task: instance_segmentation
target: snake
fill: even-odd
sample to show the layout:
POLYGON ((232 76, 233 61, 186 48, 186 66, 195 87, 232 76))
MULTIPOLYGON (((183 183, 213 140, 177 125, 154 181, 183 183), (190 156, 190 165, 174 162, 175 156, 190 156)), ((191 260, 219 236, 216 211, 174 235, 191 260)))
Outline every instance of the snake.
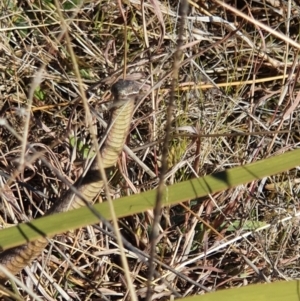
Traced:
MULTIPOLYGON (((101 164, 104 169, 113 167, 116 163, 125 143, 128 134, 135 105, 135 101, 140 95, 142 86, 138 82, 131 80, 126 80, 120 79, 111 88, 113 100, 110 110, 110 118, 105 135, 106 138, 99 151, 101 164)), ((73 189, 70 188, 58 198, 46 213, 48 215, 75 209, 86 206, 85 199, 91 204, 103 187, 103 181, 98 164, 99 160, 94 160, 85 175, 79 177, 72 186, 79 192, 74 194, 73 189)), ((48 244, 51 237, 42 237, 35 240, 14 248, 8 249, 0 253, 0 264, 13 275, 17 274, 39 256, 48 244)), ((0 271, 0 280, 8 279, 6 274, 0 271)))

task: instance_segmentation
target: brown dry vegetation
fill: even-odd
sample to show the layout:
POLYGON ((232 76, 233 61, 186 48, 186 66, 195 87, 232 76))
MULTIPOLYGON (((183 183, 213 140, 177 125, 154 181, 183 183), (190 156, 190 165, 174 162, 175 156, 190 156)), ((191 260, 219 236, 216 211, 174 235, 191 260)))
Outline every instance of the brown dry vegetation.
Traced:
MULTIPOLYGON (((94 130, 101 136, 102 128, 96 118, 108 119, 104 102, 110 99, 109 86, 125 73, 127 78, 140 80, 153 88, 137 109, 132 122, 131 134, 127 144, 151 172, 147 174, 131 156, 123 155, 120 159, 117 173, 110 184, 112 198, 134 194, 157 187, 162 157, 162 140, 165 134, 166 114, 172 80, 178 28, 180 23, 178 1, 145 1, 143 8, 138 0, 125 1, 121 4, 117 1, 62 1, 58 4, 53 0, 23 1, 3 0, 0 4, 0 118, 1 122, 0 135, 1 182, 2 188, 1 219, 3 227, 41 216, 67 187, 38 158, 42 156, 67 179, 72 183, 83 171, 83 161, 90 144, 90 135, 87 129, 83 101, 87 101, 93 113, 94 130), (29 150, 26 143, 30 143, 36 152, 29 150)), ((300 25, 300 3, 274 0, 256 0, 252 1, 224 1, 253 20, 247 20, 224 8, 216 1, 190 2, 184 31, 179 73, 173 101, 166 181, 169 184, 248 163, 296 148, 300 143, 298 66, 299 50, 288 43, 288 38, 298 42, 300 25), (255 24, 255 19, 267 25, 283 36, 276 36, 255 24), (194 133, 203 135, 198 139, 194 133)), ((249 284, 299 278, 299 259, 300 237, 298 220, 280 221, 299 210, 299 169, 288 172, 198 200, 188 200, 184 205, 164 209, 160 226, 160 235, 155 249, 157 258, 172 269, 182 267, 178 276, 164 266, 157 266, 154 278, 152 300, 168 300, 172 297, 187 296, 211 290, 241 286, 249 284), (267 229, 228 245, 222 244, 250 230, 248 220, 272 225, 267 229), (190 263, 188 259, 195 258, 200 254, 199 259, 190 263), (209 252, 218 245, 218 250, 209 252)), ((103 235, 100 221, 98 227, 91 227, 58 236, 37 261, 17 276, 23 284, 14 292, 27 300, 26 286, 43 300, 104 300, 103 294, 110 300, 130 300, 118 249, 113 237, 103 235)), ((149 212, 120 220, 121 233, 131 244, 148 255, 150 247, 149 236, 153 217, 149 212)), ((131 250, 127 254, 133 286, 140 301, 145 298, 148 267, 131 250)))

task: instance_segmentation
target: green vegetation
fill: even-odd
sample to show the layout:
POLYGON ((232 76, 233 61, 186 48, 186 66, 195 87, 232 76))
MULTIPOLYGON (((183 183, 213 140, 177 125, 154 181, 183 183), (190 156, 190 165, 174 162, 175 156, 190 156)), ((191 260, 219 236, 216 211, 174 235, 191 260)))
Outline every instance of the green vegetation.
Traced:
POLYGON ((0 231, 0 246, 3 250, 37 238, 41 233, 46 236, 58 235, 32 266, 6 283, 1 291, 12 300, 44 300, 57 299, 104 300, 103 293, 111 300, 144 300, 146 295, 149 247, 155 245, 154 276, 151 282, 153 300, 189 299, 210 300, 298 300, 299 258, 299 170, 300 162, 298 58, 299 48, 299 7, 296 2, 256 1, 230 1, 190 2, 187 18, 179 18, 178 2, 145 1, 142 8, 139 1, 42 1, 1 1, 0 8, 1 125, 0 129, 1 173, 1 224, 5 229, 0 231), (96 215, 88 208, 51 216, 41 217, 55 201, 84 170, 82 159, 90 159, 93 154, 90 138, 95 134, 100 138, 104 130, 102 120, 107 121, 111 84, 125 74, 127 78, 143 82, 153 89, 137 107, 127 145, 134 153, 120 156, 115 177, 109 184, 109 191, 104 190, 94 207, 102 216, 96 215), (168 123, 172 128, 168 148, 162 211, 157 241, 150 238, 160 170, 164 157, 162 147, 168 123), (120 252, 109 222, 113 216, 106 199, 112 197, 114 210, 119 220, 119 231, 124 239, 131 283, 126 283, 119 256, 120 252), (173 75, 176 71, 177 62, 179 66, 173 101, 171 97, 173 75), (182 53, 174 56, 179 39, 183 40, 182 53), (183 36, 178 35, 180 23, 185 21, 183 36), (173 102, 171 116, 167 116, 166 109, 173 102), (130 295, 127 287, 131 285, 137 295, 130 295), (103 228, 113 234, 102 233, 103 228))

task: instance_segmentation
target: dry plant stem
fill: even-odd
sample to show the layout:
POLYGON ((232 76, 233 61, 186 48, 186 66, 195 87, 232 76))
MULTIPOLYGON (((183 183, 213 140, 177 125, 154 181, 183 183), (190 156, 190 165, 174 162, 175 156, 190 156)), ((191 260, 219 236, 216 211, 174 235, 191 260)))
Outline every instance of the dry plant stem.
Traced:
MULTIPOLYGON (((179 63, 179 68, 186 66, 190 61, 199 57, 203 54, 209 50, 214 48, 223 43, 227 40, 231 38, 234 34, 234 32, 230 32, 230 33, 220 40, 210 45, 203 50, 199 51, 195 54, 180 62, 179 63)), ((162 82, 172 76, 173 72, 173 70, 169 71, 171 72, 166 72, 160 80, 160 81, 155 84, 156 85, 151 88, 154 90, 160 87, 162 82)), ((216 87, 213 85, 209 85, 207 88, 216 87)), ((228 86, 228 83, 225 83, 224 86, 228 86)), ((181 46, 181 50, 183 49, 181 46)))
MULTIPOLYGON (((42 300, 37 294, 33 292, 31 288, 27 286, 22 282, 19 279, 15 278, 14 279, 12 274, 10 274, 11 278, 10 276, 11 280, 13 278, 14 280, 13 287, 14 285, 15 291, 16 293, 17 291, 16 284, 23 289, 23 291, 28 293, 28 295, 32 297, 32 300, 38 301, 42 301, 42 300)), ((3 267, 0 266, 0 272, 3 272, 3 267)), ((13 293, 8 296, 12 297, 14 296, 13 293)), ((0 290, 2 290, 2 283, 0 286, 0 290)), ((21 299, 19 300, 23 300, 25 299, 21 299)), ((19 299, 14 299, 17 300, 19 299)), ((10 300, 9 298, 8 300, 10 300)))
POLYGON ((156 201, 154 209, 154 217, 150 239, 151 247, 150 252, 149 269, 147 285, 147 290, 146 301, 150 301, 152 294, 152 287, 151 283, 154 273, 154 261, 156 245, 156 241, 159 235, 159 228, 158 226, 161 218, 162 200, 164 196, 165 186, 165 181, 164 177, 167 171, 168 165, 168 151, 169 141, 171 133, 171 126, 173 107, 175 92, 175 88, 177 84, 180 62, 182 55, 182 50, 184 30, 186 17, 188 9, 188 3, 186 0, 182 0, 179 5, 180 5, 180 11, 181 19, 179 24, 178 35, 177 47, 176 51, 174 55, 174 61, 172 77, 172 83, 167 111, 167 118, 164 141, 162 151, 162 163, 159 182, 157 190, 156 201))
MULTIPOLYGON (((114 230, 116 237, 117 243, 118 243, 121 255, 121 259, 123 266, 125 274, 125 276, 130 295, 132 301, 137 301, 137 297, 131 279, 129 266, 126 257, 123 244, 122 241, 121 233, 120 233, 117 219, 112 201, 108 192, 108 185, 106 180, 105 183, 107 194, 107 199, 111 213, 114 230)), ((123 18, 124 24, 124 43, 125 47, 124 56, 124 71, 123 76, 125 80, 126 74, 127 51, 128 50, 127 35, 127 21, 126 17, 123 12, 122 8, 122 4, 121 1, 118 1, 120 12, 123 18)), ((104 170, 103 168, 103 172, 104 174, 104 170)))
MULTIPOLYGON (((161 261, 155 258, 154 257, 154 262, 158 265, 164 268, 169 271, 173 274, 181 278, 185 281, 192 284, 193 285, 202 289, 207 292, 211 291, 211 290, 188 277, 182 273, 173 268, 161 261)), ((140 260, 149 266, 149 263, 150 255, 146 253, 135 247, 123 237, 122 236, 122 241, 125 246, 136 255, 139 259, 140 260)), ((94 227, 96 228, 104 234, 113 239, 116 237, 112 234, 113 230, 112 226, 108 223, 107 222, 106 227, 112 232, 109 232, 100 227, 95 225, 94 227)), ((159 276, 158 272, 154 271, 155 276, 159 278, 159 276)), ((174 294, 178 295, 179 298, 180 296, 178 293, 174 292, 174 294)), ((171 286, 169 289, 172 290, 171 286)))
MULTIPOLYGON (((190 133, 192 134, 186 133, 182 134, 178 133, 171 136, 170 141, 174 138, 183 137, 189 137, 192 139, 210 138, 229 137, 233 137, 254 136, 265 136, 277 134, 285 134, 298 133, 298 130, 294 129, 296 130, 290 129, 292 130, 267 131, 252 132, 238 133, 240 132, 234 133, 227 133, 205 134, 196 134, 190 133)), ((130 151, 136 152, 152 146, 163 142, 163 139, 159 139, 159 140, 151 142, 148 143, 140 147, 136 147, 130 151)), ((195 154, 197 155, 198 153, 198 149, 195 154)), ((131 156, 129 152, 128 154, 131 156)))
MULTIPOLYGON (((32 83, 31 88, 29 91, 28 104, 27 106, 28 110, 24 126, 24 135, 21 139, 20 141, 22 144, 22 149, 19 168, 23 168, 24 164, 25 148, 26 150, 27 141, 27 137, 29 130, 29 122, 31 115, 30 113, 32 108, 32 101, 34 94, 35 89, 38 87, 42 80, 42 74, 45 68, 45 67, 44 63, 39 69, 33 82, 32 83)), ((57 40, 61 40, 65 33, 66 29, 64 28, 63 28, 57 40)), ((24 29, 26 29, 30 27, 31 26, 25 26, 24 29)), ((22 170, 18 169, 16 173, 16 174, 22 170)), ((54 49, 50 48, 49 52, 50 52, 54 49)), ((14 176, 11 180, 12 182, 13 180, 14 176)), ((10 180, 8 183, 9 184, 10 180)))
MULTIPOLYGON (((284 122, 293 112, 297 107, 300 101, 300 96, 298 91, 295 101, 292 104, 292 98, 290 98, 290 102, 291 104, 285 109, 281 120, 280 123, 277 128, 278 128, 278 131, 280 131, 279 129, 281 128, 284 122)), ((277 106, 278 107, 282 105, 282 102, 288 91, 288 85, 283 86, 283 90, 277 106)), ((267 152, 269 153, 271 150, 274 144, 276 139, 277 139, 278 133, 275 134, 268 148, 267 152)), ((297 61, 295 59, 292 67, 292 71, 291 73, 293 74, 296 67, 297 61)), ((297 70, 295 77, 296 78, 298 78, 299 74, 299 70, 297 70)), ((299 50, 297 50, 296 53, 295 57, 298 57, 299 50)))
MULTIPOLYGON (((141 3, 143 22, 143 36, 147 49, 147 53, 148 57, 151 57, 150 45, 149 42, 147 28, 147 23, 145 9, 145 2, 146 1, 142 0, 141 3)), ((152 133, 152 139, 155 140, 157 139, 157 131, 156 118, 156 114, 153 114, 152 121, 152 128, 153 126, 152 133)), ((154 87, 154 83, 153 76, 155 73, 153 69, 153 65, 150 61, 150 73, 151 87, 154 87)), ((156 106, 154 94, 154 89, 151 89, 152 109, 154 113, 156 109, 156 106)), ((156 158, 157 154, 157 150, 155 145, 153 150, 155 158, 156 158)), ((154 179, 158 173, 154 173, 154 179)), ((163 32, 164 30, 164 25, 163 27, 163 32)), ((163 23, 163 22, 164 21, 160 22, 163 23)), ((160 46, 160 41, 159 44, 160 46)), ((155 168, 156 170, 156 165, 155 168)))
POLYGON ((121 0, 118 0, 118 2, 119 10, 124 22, 124 58, 123 63, 124 61, 123 72, 123 76, 124 80, 126 77, 126 73, 127 67, 126 69, 127 59, 128 46, 127 39, 127 19, 122 8, 123 4, 122 6, 121 0))
MULTIPOLYGON (((108 181, 107 181, 104 169, 101 158, 99 152, 97 152, 97 164, 99 168, 101 176, 103 180, 105 190, 107 197, 107 201, 109 205, 111 213, 114 230, 115 236, 116 236, 116 240, 118 243, 120 251, 122 263, 124 268, 127 284, 130 292, 131 300, 136 301, 137 299, 131 280, 130 275, 128 263, 126 259, 126 256, 124 251, 124 247, 122 242, 122 238, 119 230, 117 218, 114 209, 113 203, 110 196, 109 192, 108 181)), ((93 140, 94 148, 97 149, 97 139, 94 134, 93 136, 92 134, 93 140)), ((98 215, 99 220, 103 220, 99 213, 93 210, 92 211, 97 217, 98 215)), ((88 104, 85 102, 84 104, 88 107, 88 104)), ((90 130, 91 128, 92 124, 91 126, 90 124, 90 130)))
MULTIPOLYGON (((67 39, 67 46, 70 53, 71 57, 74 67, 74 71, 78 81, 80 93, 85 111, 88 128, 92 138, 92 142, 95 149, 99 149, 97 139, 92 128, 93 128, 91 114, 84 90, 82 81, 79 69, 77 62, 76 57, 72 48, 70 38, 67 29, 67 25, 60 10, 60 3, 56 0, 55 1, 62 24, 62 26, 65 30, 65 34, 67 39)), ((102 163, 101 157, 99 152, 97 152, 95 160, 97 161, 97 165, 100 173, 100 175, 103 181, 103 186, 107 196, 107 199, 110 205, 110 208, 112 208, 112 204, 111 199, 109 194, 109 190, 106 176, 103 164, 102 163)), ((94 210, 85 199, 84 202, 97 217, 101 220, 99 213, 94 210)), ((117 224, 113 209, 112 211, 112 215, 114 226, 116 222, 117 224)), ((117 233, 119 229, 115 228, 115 232, 117 233)), ((120 247, 121 248, 121 255, 122 253, 122 243, 120 247)), ((120 241, 117 235, 117 241, 120 241)), ((109 131, 109 128, 106 130, 109 131)), ((86 173, 88 169, 87 167, 86 173)), ((85 176, 85 174, 82 175, 85 176)))
POLYGON ((213 1, 226 9, 243 18, 248 21, 265 30, 276 37, 284 41, 288 44, 289 44, 298 49, 300 49, 300 44, 295 42, 295 41, 288 37, 275 30, 259 21, 254 19, 250 17, 233 7, 227 4, 223 1, 217 0, 213 0, 213 1))
MULTIPOLYGON (((4 294, 7 296, 14 298, 14 300, 19 301, 23 301, 25 300, 16 294, 10 291, 2 285, 0 283, 0 297, 3 297, 3 293, 4 294)), ((6 299, 2 299, 0 300, 4 300, 6 299)))
MULTIPOLYGON (((30 159, 31 162, 34 162, 40 159, 46 167, 47 166, 51 171, 54 167, 46 160, 42 157, 45 155, 45 151, 37 151, 32 144, 27 142, 25 147, 29 149, 35 154, 30 159)), ((1 125, 5 127, 11 133, 12 133, 15 138, 17 138, 20 143, 24 143, 24 137, 17 134, 13 127, 3 119, 1 117, 0 121, 1 125)), ((23 165, 20 164, 18 169, 10 176, 6 184, 11 186, 11 183, 16 182, 16 175, 20 173, 20 168, 23 168, 23 165)), ((54 170, 55 175, 66 185, 70 187, 70 183, 66 179, 60 175, 63 174, 62 170, 54 170)), ((62 141, 68 136, 66 134, 60 137, 53 143, 49 146, 49 150, 53 149, 57 146, 62 143, 62 141)), ((99 81, 97 83, 89 87, 86 91, 86 93, 94 89, 99 85, 99 81)), ((31 108, 32 112, 44 109, 42 107, 38 107, 36 108, 31 108)), ((77 102, 83 98, 79 96, 71 102, 77 102)), ((59 41, 65 33, 63 29, 59 37, 59 41)), ((72 191, 79 196, 78 191, 75 189, 72 191)), ((42 66, 38 72, 40 72, 45 68, 42 66)), ((104 123, 105 128, 108 126, 104 123)), ((2 188, 0 188, 0 192, 2 192, 2 188)), ((67 103, 69 107, 70 102, 67 103)), ((28 164, 28 158, 27 161, 28 164)))

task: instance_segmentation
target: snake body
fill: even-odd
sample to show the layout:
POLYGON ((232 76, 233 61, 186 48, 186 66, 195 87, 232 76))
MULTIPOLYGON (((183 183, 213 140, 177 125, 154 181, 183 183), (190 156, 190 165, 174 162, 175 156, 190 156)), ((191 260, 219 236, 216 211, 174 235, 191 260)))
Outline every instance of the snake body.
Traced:
MULTIPOLYGON (((134 108, 134 101, 139 96, 140 86, 136 81, 120 80, 113 85, 111 90, 114 97, 114 102, 112 106, 110 121, 108 125, 105 142, 100 150, 101 163, 104 169, 114 166, 123 147, 128 133, 134 108)), ((33 261, 44 249, 48 243, 48 239, 41 238, 24 245, 6 250, 0 254, 0 264, 6 268, 11 274, 16 274, 33 261)), ((103 186, 103 182, 97 161, 95 159, 86 175, 79 178, 73 185, 78 191, 84 199, 90 202, 96 197, 103 186)), ((79 208, 85 205, 84 201, 78 195, 74 195, 73 191, 70 189, 63 194, 61 198, 56 201, 46 214, 47 215, 79 208)), ((6 275, 0 271, 0 279, 7 279, 6 275)))

